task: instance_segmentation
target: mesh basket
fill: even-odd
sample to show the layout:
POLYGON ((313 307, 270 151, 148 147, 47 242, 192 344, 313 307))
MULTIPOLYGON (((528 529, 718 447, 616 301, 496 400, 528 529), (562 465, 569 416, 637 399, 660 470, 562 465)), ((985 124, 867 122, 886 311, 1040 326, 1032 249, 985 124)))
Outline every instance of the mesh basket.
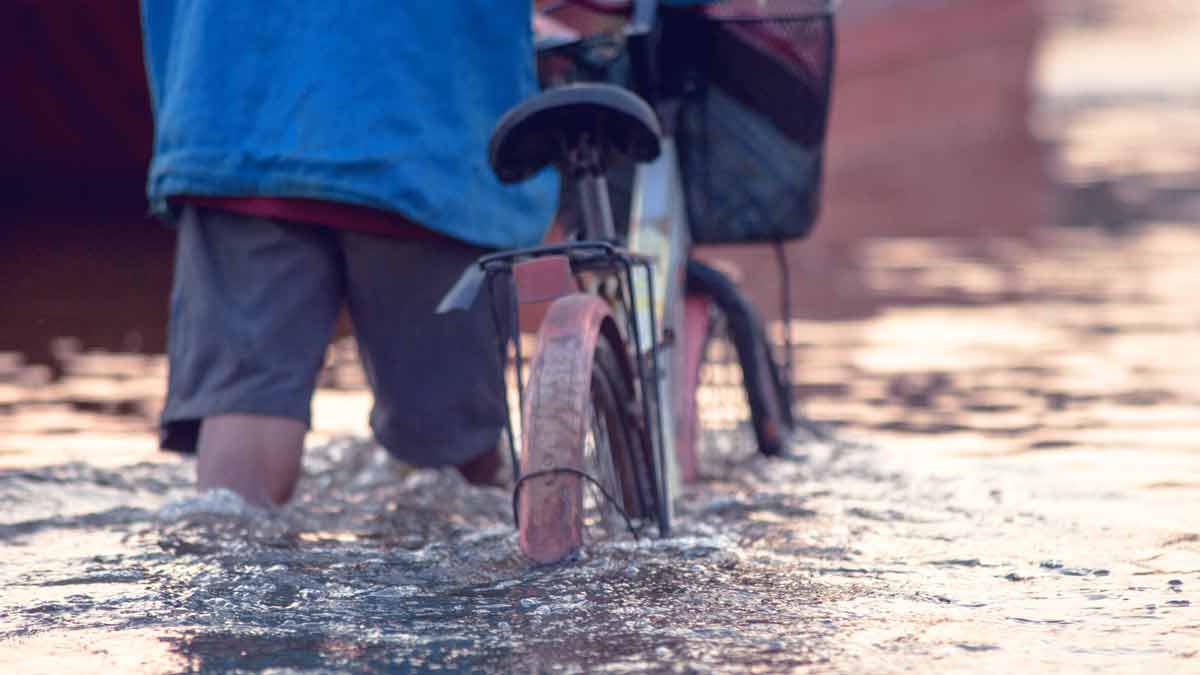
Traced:
POLYGON ((831 2, 811 0, 728 0, 699 11, 673 11, 664 16, 660 58, 665 87, 682 97, 675 130, 681 161, 693 241, 697 243, 736 243, 788 240, 807 236, 816 220, 819 205, 823 148, 829 109, 834 42, 831 2))

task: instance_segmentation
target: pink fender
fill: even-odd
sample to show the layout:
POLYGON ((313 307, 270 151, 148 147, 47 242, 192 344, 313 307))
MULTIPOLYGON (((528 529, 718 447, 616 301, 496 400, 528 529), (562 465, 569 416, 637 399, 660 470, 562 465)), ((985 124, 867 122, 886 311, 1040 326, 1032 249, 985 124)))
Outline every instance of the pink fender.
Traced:
POLYGON ((522 333, 535 333, 543 320, 550 302, 579 291, 570 267, 569 259, 564 255, 556 255, 536 258, 518 263, 513 266, 513 272, 518 305, 518 321, 522 333))
MULTIPOLYGON (((608 304, 593 294, 575 293, 557 298, 550 305, 541 324, 527 384, 523 417, 525 427, 522 440, 521 475, 559 468, 583 470, 583 446, 586 435, 586 411, 590 405, 592 364, 599 335, 606 320, 612 321, 608 304)), ((580 489, 578 475, 559 473, 530 478, 523 483, 518 501, 521 550, 532 560, 548 563, 560 560, 582 545, 580 489)))
POLYGON ((679 382, 676 416, 676 456, 681 480, 686 483, 694 482, 699 478, 698 447, 699 422, 696 396, 699 385, 700 368, 709 327, 709 299, 704 295, 690 294, 685 297, 684 308, 684 335, 681 372, 679 382))

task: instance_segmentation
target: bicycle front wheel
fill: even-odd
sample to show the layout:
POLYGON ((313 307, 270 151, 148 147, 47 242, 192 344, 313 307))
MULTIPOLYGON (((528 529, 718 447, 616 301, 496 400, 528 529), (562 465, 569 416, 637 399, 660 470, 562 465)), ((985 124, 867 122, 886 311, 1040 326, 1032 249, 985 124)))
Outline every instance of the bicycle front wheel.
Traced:
POLYGON ((556 300, 543 323, 526 390, 521 471, 517 500, 520 548, 526 556, 538 563, 553 563, 567 558, 586 544, 617 536, 640 525, 657 514, 658 492, 648 438, 636 415, 629 371, 621 366, 620 344, 611 330, 602 330, 603 301, 591 296, 579 295, 556 300))
MULTIPOLYGON (((714 328, 720 327, 721 337, 733 345, 740 371, 758 451, 766 455, 778 455, 786 452, 787 440, 794 423, 789 392, 772 355, 761 318, 733 282, 717 270, 696 260, 689 260, 686 268, 687 308, 697 316, 689 325, 686 366, 689 377, 684 386, 699 387, 699 371, 709 344, 714 338, 714 328)), ((692 443, 678 446, 689 456, 678 458, 682 467, 692 467, 691 474, 684 477, 694 480, 699 475, 696 433, 693 427, 688 437, 692 443)), ((695 394, 692 390, 692 396, 685 399, 693 408, 681 412, 679 418, 689 424, 696 425, 695 394)))

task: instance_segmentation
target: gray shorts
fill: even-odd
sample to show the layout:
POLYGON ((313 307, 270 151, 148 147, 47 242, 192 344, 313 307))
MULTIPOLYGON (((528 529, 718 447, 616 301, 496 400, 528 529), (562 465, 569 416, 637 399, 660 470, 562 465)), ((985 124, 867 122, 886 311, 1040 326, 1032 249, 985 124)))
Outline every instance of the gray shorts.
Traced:
POLYGON ((363 368, 375 396, 369 422, 377 440, 398 459, 421 466, 458 464, 496 446, 504 423, 503 382, 489 297, 484 292, 470 311, 435 316, 434 308, 464 269, 487 250, 452 240, 393 238, 186 206, 179 220, 174 282, 170 301, 168 394, 161 421, 161 447, 194 453, 200 421, 206 416, 229 413, 281 416, 310 423, 311 399, 340 308, 345 304, 352 320, 363 368))

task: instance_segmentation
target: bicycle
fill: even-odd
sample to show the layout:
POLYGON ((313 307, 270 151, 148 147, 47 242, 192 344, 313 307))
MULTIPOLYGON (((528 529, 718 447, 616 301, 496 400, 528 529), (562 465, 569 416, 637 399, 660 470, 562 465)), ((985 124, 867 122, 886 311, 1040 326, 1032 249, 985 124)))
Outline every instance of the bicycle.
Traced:
MULTIPOLYGON (((785 371, 775 363, 760 317, 731 281, 715 269, 688 257, 693 238, 711 243, 724 237, 698 226, 695 217, 721 211, 709 176, 696 172, 697 147, 681 152, 675 137, 690 124, 705 124, 688 105, 702 83, 694 49, 670 43, 702 37, 713 15, 697 10, 670 10, 651 0, 624 2, 570 1, 595 11, 629 13, 624 31, 539 44, 539 54, 564 57, 577 68, 572 83, 557 83, 506 113, 496 126, 489 147, 489 162, 501 182, 519 182, 552 165, 575 186, 581 222, 563 242, 485 256, 466 271, 438 310, 467 306, 485 287, 490 294, 502 360, 514 363, 521 439, 518 444, 510 409, 506 431, 514 472, 513 509, 522 553, 539 564, 562 561, 585 544, 585 532, 598 538, 627 530, 636 536, 653 522, 663 537, 670 535, 677 484, 698 478, 695 395, 700 368, 717 314, 725 318, 740 363, 759 452, 781 454, 795 421, 790 403, 790 343, 785 330, 785 371), (636 164, 625 232, 616 227, 608 179, 622 162, 636 164), (537 324, 537 341, 526 378, 520 330, 537 324), (629 86, 602 82, 627 54, 629 86)), ((808 124, 805 151, 817 147, 815 175, 809 177, 802 207, 787 216, 798 225, 736 236, 736 241, 781 240, 806 234, 815 217, 832 48, 830 4, 796 0, 755 0, 756 13, 741 15, 737 0, 730 0, 716 16, 742 32, 754 21, 795 21, 816 26, 824 42, 815 124, 808 124), (806 6, 806 13, 764 18, 763 8, 772 5, 806 6)), ((756 37, 768 46, 780 36, 767 32, 756 37)))

